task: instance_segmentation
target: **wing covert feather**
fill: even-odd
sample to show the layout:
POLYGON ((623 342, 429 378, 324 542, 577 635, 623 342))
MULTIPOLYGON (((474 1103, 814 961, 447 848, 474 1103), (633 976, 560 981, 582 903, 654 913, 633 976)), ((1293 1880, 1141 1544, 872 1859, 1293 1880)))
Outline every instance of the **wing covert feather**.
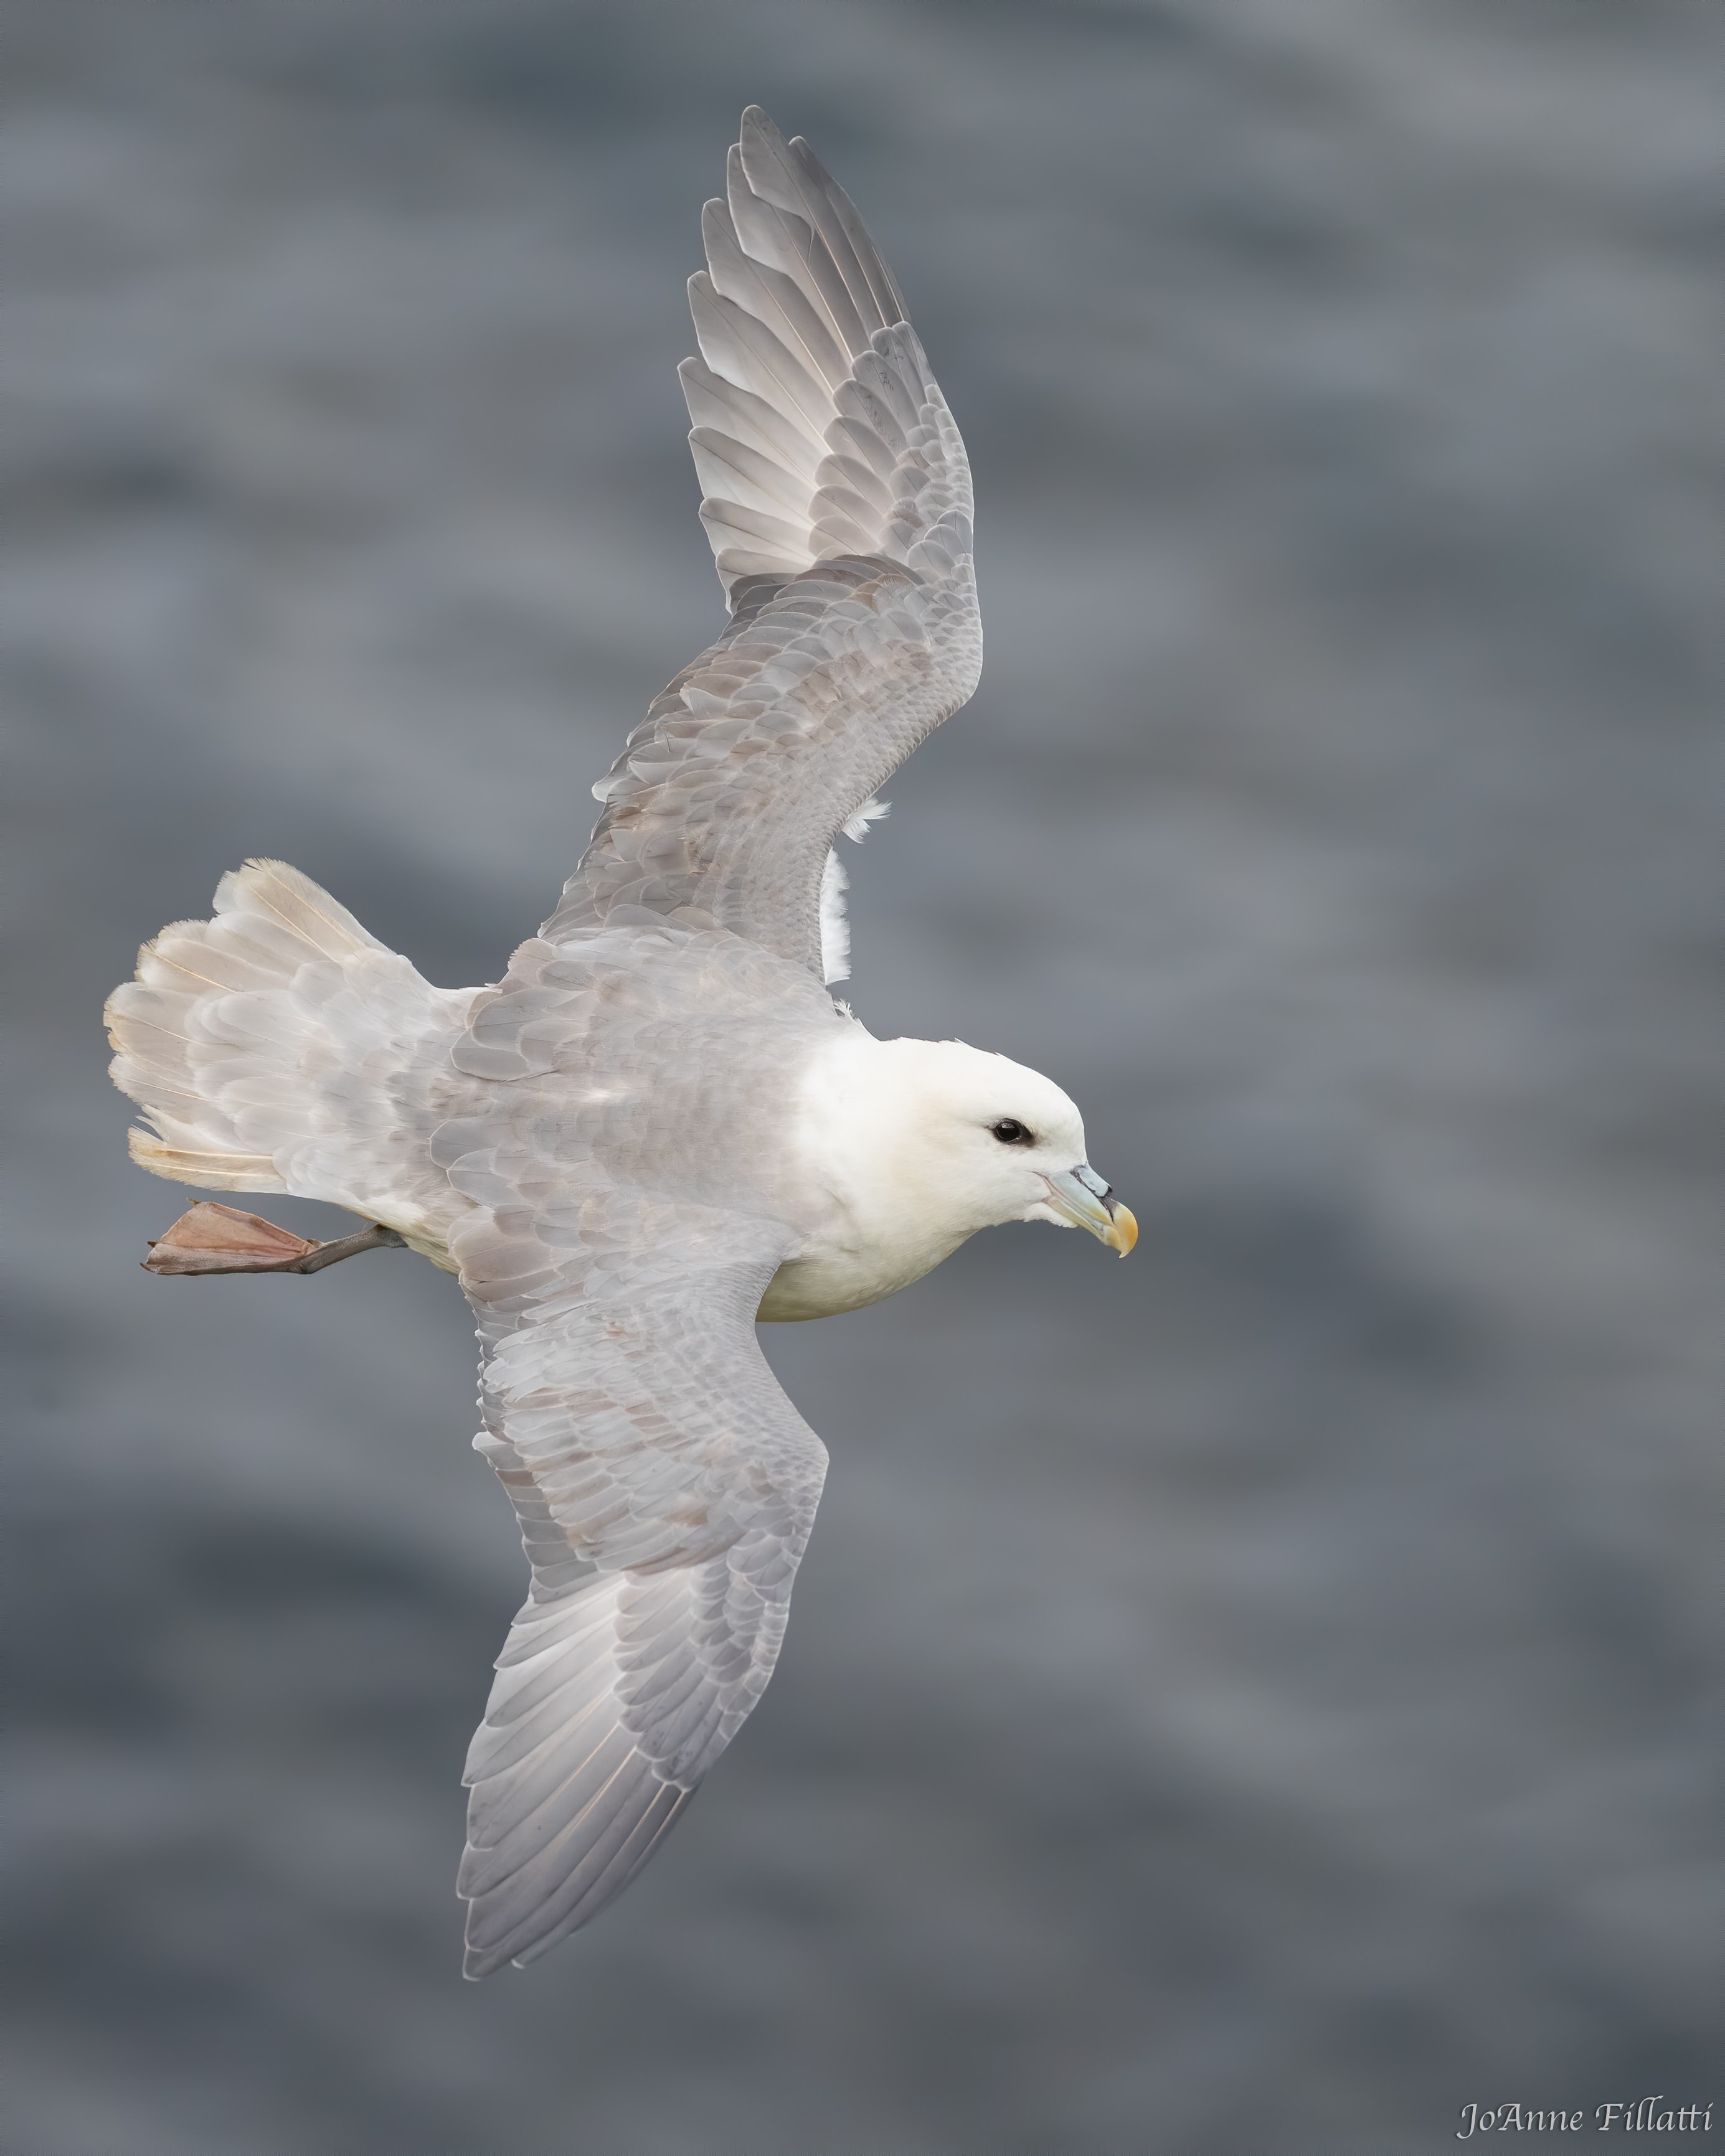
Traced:
POLYGON ((532 1573, 531 1594, 514 1622, 467 1765, 470 1831, 458 1886, 470 1905, 466 1971, 474 1977, 535 1958, 595 1915, 623 1890, 674 1822, 766 1687, 784 1635, 792 1581, 814 1518, 826 1455, 773 1378, 753 1334, 759 1298, 793 1238, 776 1224, 588 1181, 577 1206, 525 1200, 469 1214, 451 1240, 481 1336, 484 1430, 475 1441, 514 1501, 532 1573))
POLYGON ((758 108, 749 108, 727 163, 726 195, 702 213, 707 266, 689 285, 700 355, 681 367, 705 524, 732 615, 720 639, 657 698, 596 794, 605 805, 589 847, 542 932, 552 940, 588 927, 656 921, 731 930, 822 976, 819 886, 834 835, 935 726, 970 696, 980 670, 981 640, 972 556, 972 491, 963 445, 892 280, 848 199, 800 138, 787 143, 758 108))

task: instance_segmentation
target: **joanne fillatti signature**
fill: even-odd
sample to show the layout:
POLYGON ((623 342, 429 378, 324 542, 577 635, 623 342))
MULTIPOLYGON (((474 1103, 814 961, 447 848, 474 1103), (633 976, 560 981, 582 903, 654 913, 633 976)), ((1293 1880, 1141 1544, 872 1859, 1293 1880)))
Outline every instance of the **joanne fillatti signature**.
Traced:
POLYGON ((1673 2106, 1663 2094, 1644 2097, 1634 2103, 1611 2102, 1599 2104, 1590 2114, 1584 2109, 1542 2108, 1512 2102, 1492 2107, 1472 2102, 1461 2106, 1459 2116, 1463 2122, 1455 2138, 1465 2141, 1478 2133, 1501 2132, 1546 2133, 1593 2130, 1601 2132, 1711 2132, 1712 2103, 1673 2106))

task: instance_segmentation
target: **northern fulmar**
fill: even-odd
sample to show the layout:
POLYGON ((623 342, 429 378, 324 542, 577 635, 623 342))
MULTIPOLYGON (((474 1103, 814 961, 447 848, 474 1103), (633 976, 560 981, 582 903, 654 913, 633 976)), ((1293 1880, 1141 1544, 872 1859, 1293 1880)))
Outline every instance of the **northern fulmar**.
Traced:
POLYGON ((700 356, 682 363, 701 510, 731 613, 719 639, 662 691, 595 793, 603 813, 552 914, 492 987, 439 990, 296 870, 258 860, 222 879, 209 919, 164 928, 107 1005, 116 1084, 144 1111, 131 1153, 152 1173, 215 1191, 289 1193, 347 1207, 372 1225, 320 1246, 218 1202, 197 1204, 154 1249, 157 1272, 311 1270, 362 1250, 403 1242, 460 1278, 482 1342, 480 1450, 514 1502, 532 1574, 468 1759, 467 1974, 531 1962, 597 1915, 640 1871, 760 1697, 773 1668, 827 1455, 774 1380, 753 1327, 860 1309, 921 1278, 979 1229, 1025 1219, 1083 1227, 1124 1255, 1137 1237, 1132 1215, 1088 1163, 1079 1111, 1047 1077, 954 1040, 875 1040, 828 988, 847 971, 838 835, 860 835, 884 781, 975 688, 981 657, 967 457, 895 284, 846 197, 809 150, 750 107, 702 225, 707 265, 689 285, 700 356))

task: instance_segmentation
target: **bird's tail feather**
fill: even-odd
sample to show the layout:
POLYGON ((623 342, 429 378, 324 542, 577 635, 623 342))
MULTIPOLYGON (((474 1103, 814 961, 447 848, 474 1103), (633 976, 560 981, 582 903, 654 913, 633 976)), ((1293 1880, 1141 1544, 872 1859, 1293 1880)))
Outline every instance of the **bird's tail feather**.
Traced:
POLYGON ((110 1072, 118 1087, 139 1104, 151 1128, 130 1132, 131 1157, 154 1173, 206 1188, 320 1197, 384 1219, 413 1170, 410 1104, 403 1086, 434 1035, 458 1031, 471 993, 436 990, 311 880, 284 863, 256 860, 223 877, 215 896, 213 920, 171 924, 140 952, 136 978, 114 992, 105 1013, 116 1054, 110 1072))

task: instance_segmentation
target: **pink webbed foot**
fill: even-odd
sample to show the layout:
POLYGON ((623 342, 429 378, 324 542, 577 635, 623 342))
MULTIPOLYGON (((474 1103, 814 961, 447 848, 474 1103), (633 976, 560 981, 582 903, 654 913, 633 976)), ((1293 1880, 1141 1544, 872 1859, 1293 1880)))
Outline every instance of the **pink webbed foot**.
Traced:
POLYGON ((346 1237, 321 1244, 298 1236, 258 1216, 211 1200, 192 1206, 161 1238, 153 1241, 143 1268, 162 1276, 180 1276, 233 1273, 312 1273, 366 1250, 405 1247, 403 1238, 392 1229, 375 1224, 346 1237))

